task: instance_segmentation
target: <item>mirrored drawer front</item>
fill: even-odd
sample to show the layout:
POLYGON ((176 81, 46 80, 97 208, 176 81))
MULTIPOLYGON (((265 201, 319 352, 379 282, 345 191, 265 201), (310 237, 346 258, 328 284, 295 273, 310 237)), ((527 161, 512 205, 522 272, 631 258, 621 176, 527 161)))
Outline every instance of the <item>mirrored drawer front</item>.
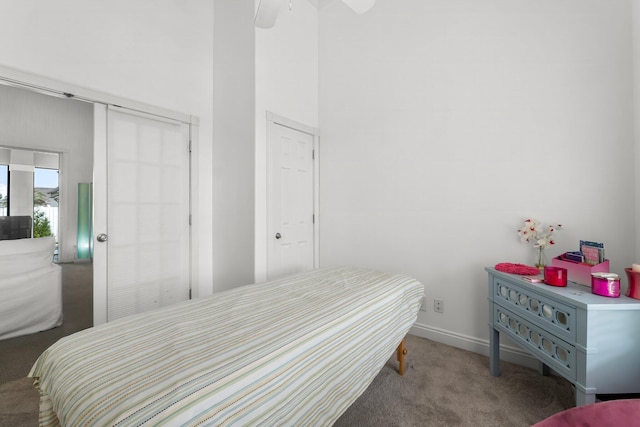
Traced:
POLYGON ((516 313, 531 317, 542 324, 544 328, 561 337, 571 342, 575 342, 576 338, 576 312, 575 308, 570 307, 529 290, 495 278, 494 285, 494 300, 498 303, 502 305, 516 313))
POLYGON ((574 347, 556 336, 525 320, 519 316, 494 304, 495 328, 505 332, 514 340, 541 359, 544 363, 551 367, 559 373, 563 374, 568 380, 575 380, 576 376, 576 352, 574 347))

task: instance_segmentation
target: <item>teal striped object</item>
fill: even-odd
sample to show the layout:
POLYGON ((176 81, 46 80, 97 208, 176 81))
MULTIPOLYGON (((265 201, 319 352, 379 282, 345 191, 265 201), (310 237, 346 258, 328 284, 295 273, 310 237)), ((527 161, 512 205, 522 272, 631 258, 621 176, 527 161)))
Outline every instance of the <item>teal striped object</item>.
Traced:
POLYGON ((387 361, 416 319, 424 291, 422 284, 410 277, 351 267, 329 267, 261 284, 250 285, 124 318, 65 337, 45 351, 30 372, 41 395, 40 426, 125 426, 158 425, 183 426, 210 425, 249 425, 306 426, 331 425, 367 387, 387 361))

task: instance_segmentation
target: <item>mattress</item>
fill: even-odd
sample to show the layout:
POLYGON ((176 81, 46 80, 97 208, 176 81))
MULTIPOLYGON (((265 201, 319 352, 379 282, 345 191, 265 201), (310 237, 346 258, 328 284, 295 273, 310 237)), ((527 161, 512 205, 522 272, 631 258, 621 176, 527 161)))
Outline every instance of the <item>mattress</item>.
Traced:
POLYGON ((29 374, 40 393, 40 426, 243 425, 331 425, 368 386, 400 343, 416 319, 424 291, 422 285, 411 277, 352 267, 329 267, 265 283, 245 286, 125 318, 85 330, 59 340, 41 355, 29 374))

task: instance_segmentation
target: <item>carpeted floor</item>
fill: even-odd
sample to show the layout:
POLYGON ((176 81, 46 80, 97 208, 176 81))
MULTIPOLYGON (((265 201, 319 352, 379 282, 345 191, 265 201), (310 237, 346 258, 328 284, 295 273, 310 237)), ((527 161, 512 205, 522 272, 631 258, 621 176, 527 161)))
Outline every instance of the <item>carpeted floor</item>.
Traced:
MULTIPOLYGON (((555 376, 540 376, 536 371, 505 362, 501 363, 502 377, 492 377, 488 370, 488 357, 410 335, 407 339, 407 373, 402 377, 397 374, 397 361, 392 357, 371 385, 336 423, 336 427, 401 426, 528 426, 566 408, 572 407, 574 397, 571 385, 563 379, 555 376)), ((24 427, 37 426, 38 394, 32 386, 32 381, 25 377, 35 360, 44 349, 61 337, 90 326, 92 317, 92 289, 91 266, 87 264, 64 264, 63 272, 65 324, 59 328, 23 337, 0 341, 0 426, 24 427)))
POLYGON ((0 385, 13 380, 25 377, 38 357, 43 351, 62 337, 87 328, 93 326, 93 280, 92 265, 88 263, 72 263, 68 264, 60 264, 62 271, 63 295, 63 325, 50 330, 0 341, 0 385))
POLYGON ((529 426, 553 414, 574 406, 574 394, 571 384, 558 376, 541 376, 534 370, 505 362, 501 363, 501 377, 494 377, 490 375, 488 357, 449 346, 422 338, 409 335, 407 339, 407 370, 403 378, 396 374, 396 358, 392 357, 364 394, 345 412, 335 425, 336 427, 379 426, 493 426, 529 426))

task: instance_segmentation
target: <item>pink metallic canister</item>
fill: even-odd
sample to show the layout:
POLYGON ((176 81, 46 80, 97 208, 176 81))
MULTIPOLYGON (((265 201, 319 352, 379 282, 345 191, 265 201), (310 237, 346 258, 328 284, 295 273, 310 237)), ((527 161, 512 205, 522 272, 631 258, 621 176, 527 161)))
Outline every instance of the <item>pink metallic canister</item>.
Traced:
POLYGON ((547 285, 562 287, 567 286, 567 281, 568 273, 566 268, 559 267, 545 266, 544 269, 544 283, 549 284, 547 285))
POLYGON ((602 296, 616 298, 620 296, 620 279, 618 275, 614 273, 591 273, 592 279, 592 293, 602 296))
POLYGON ((628 268, 624 268, 627 275, 628 281, 628 288, 626 296, 636 299, 640 299, 640 272, 634 269, 628 268))

